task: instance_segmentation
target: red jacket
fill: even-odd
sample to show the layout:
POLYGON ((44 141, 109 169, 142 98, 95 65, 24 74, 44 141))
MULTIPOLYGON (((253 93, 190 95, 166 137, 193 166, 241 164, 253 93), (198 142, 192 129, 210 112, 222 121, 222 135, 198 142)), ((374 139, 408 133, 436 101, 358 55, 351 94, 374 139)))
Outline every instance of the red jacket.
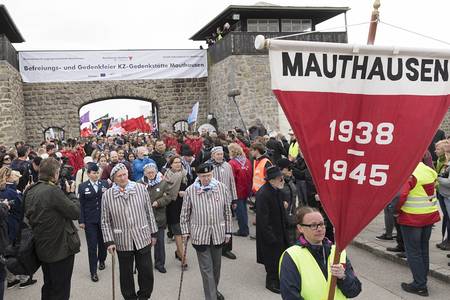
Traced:
POLYGON ((245 158, 245 162, 243 164, 234 158, 228 161, 232 168, 235 181, 238 199, 245 200, 249 197, 251 193, 253 173, 252 175, 252 167, 249 159, 245 158))
MULTIPOLYGON (((396 212, 400 214, 397 218, 397 222, 401 225, 404 225, 414 227, 424 227, 439 222, 440 218, 439 211, 427 214, 410 214, 400 210, 406 201, 409 193, 412 189, 416 186, 417 180, 414 176, 410 176, 408 182, 403 185, 400 195, 400 198, 396 206, 396 212)), ((435 187, 434 183, 433 183, 422 186, 429 196, 433 195, 435 192, 435 187)))
POLYGON ((193 152, 196 157, 201 150, 202 148, 202 143, 203 143, 201 138, 191 139, 186 137, 185 144, 187 144, 193 152))

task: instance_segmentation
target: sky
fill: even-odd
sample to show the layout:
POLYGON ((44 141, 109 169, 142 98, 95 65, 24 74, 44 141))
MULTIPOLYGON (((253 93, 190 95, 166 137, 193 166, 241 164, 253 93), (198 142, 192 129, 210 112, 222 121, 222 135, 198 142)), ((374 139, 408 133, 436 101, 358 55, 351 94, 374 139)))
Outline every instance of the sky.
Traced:
POLYGON ((140 100, 120 99, 113 99, 109 100, 104 101, 91 103, 84 106, 80 109, 79 113, 80 117, 89 111, 89 116, 91 122, 103 116, 107 113, 109 117, 113 117, 117 119, 122 118, 126 119, 126 115, 129 118, 133 118, 141 116, 147 117, 151 114, 152 104, 149 102, 140 100), (104 109, 107 108, 107 111, 104 109))
MULTIPOLYGON (((17 50, 110 50, 133 49, 197 49, 204 43, 192 41, 188 39, 229 5, 254 5, 257 0, 245 1, 240 0, 230 1, 195 0, 183 1, 167 0, 163 1, 135 0, 79 0, 75 1, 63 0, 2 0, 25 40, 24 43, 14 45, 17 50)), ((417 0, 381 0, 380 15, 381 21, 450 42, 450 19, 448 15, 450 10, 450 1, 446 0, 421 1, 417 0)), ((351 8, 347 15, 347 23, 351 25, 369 21, 374 0, 350 0, 346 1, 336 0, 295 0, 266 0, 274 5, 308 6, 346 6, 351 8)), ((375 44, 433 48, 450 48, 449 44, 443 44, 392 28, 379 23, 375 44)), ((348 27, 349 44, 366 44, 369 24, 348 27)), ((341 15, 323 23, 316 28, 320 30, 344 26, 344 17, 341 15)), ((119 107, 117 102, 110 107, 119 107)))

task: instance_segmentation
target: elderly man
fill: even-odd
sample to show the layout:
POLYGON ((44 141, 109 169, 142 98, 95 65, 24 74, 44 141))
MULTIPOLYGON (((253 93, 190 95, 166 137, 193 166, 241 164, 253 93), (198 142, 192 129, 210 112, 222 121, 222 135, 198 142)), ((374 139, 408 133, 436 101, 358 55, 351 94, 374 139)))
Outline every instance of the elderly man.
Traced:
POLYGON ((137 156, 135 160, 134 160, 132 164, 133 180, 136 181, 141 180, 144 175, 144 166, 147 164, 152 163, 156 164, 156 162, 148 157, 149 156, 148 149, 145 147, 141 146, 137 148, 137 156))
MULTIPOLYGON (((211 158, 208 162, 212 164, 214 168, 213 173, 214 178, 226 186, 231 197, 233 202, 237 201, 238 198, 235 183, 235 181, 232 168, 230 164, 224 160, 224 152, 222 146, 218 146, 211 149, 211 158)), ((230 259, 236 259, 236 255, 231 252, 232 248, 232 237, 229 241, 222 249, 222 255, 230 259)))
POLYGON ((128 179, 128 171, 124 164, 119 163, 111 170, 111 179, 115 184, 103 194, 102 205, 101 225, 104 241, 108 250, 113 256, 116 249, 119 261, 120 279, 121 292, 125 300, 140 300, 149 299, 153 290, 154 279, 151 252, 151 246, 156 243, 156 237, 158 230, 153 212, 149 195, 144 185, 138 184, 128 179), (136 293, 133 274, 133 263, 135 260, 138 273, 139 290, 136 293))
POLYGON ((195 182, 186 189, 180 219, 180 223, 183 236, 185 240, 190 237, 193 246, 196 250, 201 274, 202 276, 204 292, 206 300, 221 300, 225 298, 217 289, 220 277, 222 244, 226 243, 230 240, 232 231, 231 210, 231 197, 228 189, 224 184, 213 178, 213 166, 210 164, 202 164, 196 169, 198 177, 195 182))

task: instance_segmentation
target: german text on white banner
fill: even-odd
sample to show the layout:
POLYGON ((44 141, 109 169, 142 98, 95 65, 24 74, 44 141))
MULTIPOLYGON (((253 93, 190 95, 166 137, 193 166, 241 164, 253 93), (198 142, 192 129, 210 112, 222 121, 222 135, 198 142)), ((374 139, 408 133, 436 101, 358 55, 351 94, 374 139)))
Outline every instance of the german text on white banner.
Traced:
POLYGON ((55 82, 78 81, 119 80, 160 79, 193 78, 207 77, 207 57, 206 50, 124 50, 122 51, 29 51, 19 52, 20 73, 24 82, 55 82))

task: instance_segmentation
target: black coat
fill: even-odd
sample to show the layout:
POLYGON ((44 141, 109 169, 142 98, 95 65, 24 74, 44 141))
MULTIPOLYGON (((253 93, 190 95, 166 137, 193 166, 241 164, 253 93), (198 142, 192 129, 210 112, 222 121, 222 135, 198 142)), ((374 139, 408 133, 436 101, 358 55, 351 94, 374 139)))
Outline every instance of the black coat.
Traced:
POLYGON ((288 238, 286 212, 283 206, 283 196, 281 190, 273 188, 268 182, 260 188, 256 194, 256 210, 257 220, 256 224, 257 250, 257 262, 266 265, 277 266, 281 255, 288 246, 288 238))
POLYGON ((80 204, 80 216, 79 223, 82 224, 90 223, 91 224, 100 224, 101 220, 101 204, 102 196, 104 191, 109 188, 109 183, 105 180, 98 180, 98 189, 97 193, 89 180, 80 184, 78 191, 80 204))
POLYGON ((0 203, 0 254, 3 255, 9 243, 8 232, 7 217, 8 219, 8 209, 6 205, 2 203, 0 203))

